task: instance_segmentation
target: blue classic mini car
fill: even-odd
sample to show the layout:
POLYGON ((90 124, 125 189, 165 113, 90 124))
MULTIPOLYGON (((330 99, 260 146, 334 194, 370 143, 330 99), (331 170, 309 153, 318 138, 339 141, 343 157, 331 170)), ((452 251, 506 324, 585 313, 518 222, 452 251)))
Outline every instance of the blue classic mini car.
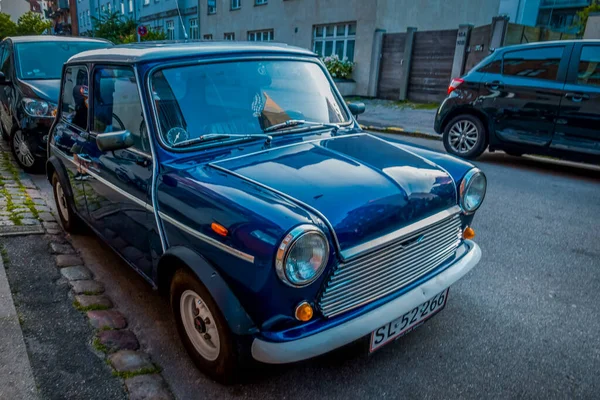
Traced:
POLYGON ((64 66, 58 116, 51 129, 47 168, 63 227, 72 232, 85 222, 153 286, 168 293, 181 340, 200 369, 221 382, 229 382, 250 358, 265 363, 289 363, 317 356, 365 337, 373 351, 417 326, 446 305, 449 287, 478 263, 482 252, 472 240, 471 222, 486 193, 486 176, 474 166, 450 156, 386 141, 362 131, 353 116, 364 111, 364 104, 345 104, 318 56, 308 51, 283 45, 222 42, 129 45, 85 52, 71 58, 64 66))

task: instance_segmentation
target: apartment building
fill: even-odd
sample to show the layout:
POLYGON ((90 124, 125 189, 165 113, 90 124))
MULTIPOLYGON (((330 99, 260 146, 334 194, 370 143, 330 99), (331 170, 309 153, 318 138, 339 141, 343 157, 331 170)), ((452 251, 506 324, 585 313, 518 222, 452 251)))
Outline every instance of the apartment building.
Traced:
POLYGON ((139 9, 137 20, 142 24, 154 29, 161 29, 166 33, 169 40, 192 39, 199 39, 198 20, 198 0, 135 0, 139 9))
POLYGON ((511 22, 531 26, 538 26, 548 28, 555 31, 559 31, 567 33, 575 33, 576 29, 573 25, 576 21, 577 17, 577 12, 590 5, 593 0, 501 0, 499 13, 504 14, 509 16, 511 22))
POLYGON ((199 0, 200 34, 203 39, 265 41, 276 41, 311 49, 323 56, 335 54, 356 62, 353 78, 356 82, 356 95, 367 95, 375 31, 401 32, 412 26, 422 30, 456 29, 459 24, 470 23, 476 25, 488 24, 498 13, 500 0, 353 0, 199 0))

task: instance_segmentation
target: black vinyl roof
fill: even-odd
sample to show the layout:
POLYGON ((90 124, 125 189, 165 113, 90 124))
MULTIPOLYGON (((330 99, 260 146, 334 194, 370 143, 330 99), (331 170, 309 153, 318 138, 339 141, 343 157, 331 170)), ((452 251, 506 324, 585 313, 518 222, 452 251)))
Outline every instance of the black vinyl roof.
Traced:
POLYGON ((77 54, 70 58, 68 62, 111 62, 134 63, 197 56, 228 55, 255 53, 268 54, 314 56, 316 55, 308 50, 279 43, 242 42, 222 41, 170 41, 168 42, 146 42, 124 45, 120 45, 108 48, 85 51, 77 54))

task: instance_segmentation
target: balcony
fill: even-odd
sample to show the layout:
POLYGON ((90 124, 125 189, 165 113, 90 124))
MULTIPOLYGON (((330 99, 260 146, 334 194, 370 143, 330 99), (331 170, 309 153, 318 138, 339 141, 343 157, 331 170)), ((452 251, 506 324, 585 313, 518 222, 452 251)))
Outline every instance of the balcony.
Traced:
POLYGON ((542 0, 540 4, 540 8, 581 8, 586 7, 591 4, 591 0, 542 0))

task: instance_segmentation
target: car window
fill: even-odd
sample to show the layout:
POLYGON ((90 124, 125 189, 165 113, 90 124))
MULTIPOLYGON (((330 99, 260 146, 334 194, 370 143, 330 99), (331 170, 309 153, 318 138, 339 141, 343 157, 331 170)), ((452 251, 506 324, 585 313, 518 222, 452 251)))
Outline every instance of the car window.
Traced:
POLYGON ((548 47, 508 52, 504 54, 503 75, 549 80, 556 80, 558 74, 558 70, 564 50, 564 46, 557 46, 555 47, 548 47))
POLYGON ((88 71, 86 66, 74 66, 66 68, 64 73, 63 82, 61 116, 63 120, 83 130, 87 130, 88 124, 88 71))
POLYGON ((587 85, 600 86, 600 46, 593 46, 587 45, 582 48, 578 69, 577 84, 587 85))
POLYGON ((149 153, 150 151, 139 93, 134 72, 131 68, 121 67, 101 67, 94 70, 94 77, 93 96, 94 100, 93 109, 93 131, 99 134, 125 130, 129 130, 134 139, 134 148, 149 153))

